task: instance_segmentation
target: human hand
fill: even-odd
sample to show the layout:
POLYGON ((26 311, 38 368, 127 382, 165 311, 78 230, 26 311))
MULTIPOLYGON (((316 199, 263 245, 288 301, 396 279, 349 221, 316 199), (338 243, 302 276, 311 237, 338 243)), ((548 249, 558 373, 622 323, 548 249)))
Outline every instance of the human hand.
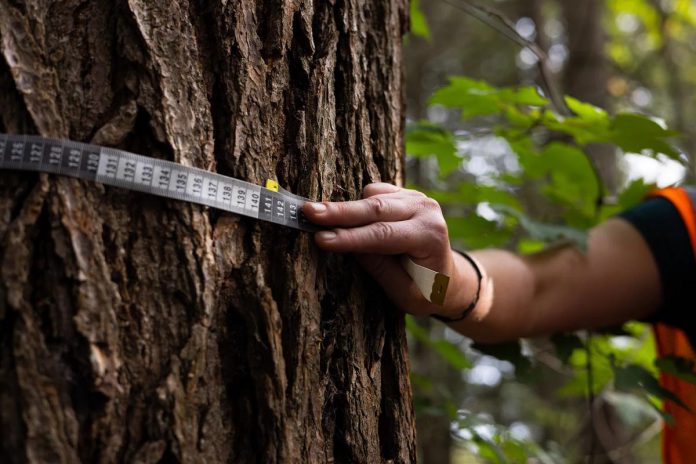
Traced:
POLYGON ((367 271, 383 288, 392 301, 403 310, 416 315, 426 315, 435 314, 450 315, 462 310, 451 291, 442 307, 432 304, 425 298, 400 263, 400 255, 408 255, 415 263, 440 273, 450 276, 450 289, 458 279, 457 269, 449 241, 447 225, 438 203, 420 192, 384 183, 376 183, 365 186, 362 200, 343 202, 306 203, 303 210, 307 218, 315 224, 332 227, 334 229, 317 232, 315 236, 316 243, 323 249, 335 252, 352 252, 367 271))

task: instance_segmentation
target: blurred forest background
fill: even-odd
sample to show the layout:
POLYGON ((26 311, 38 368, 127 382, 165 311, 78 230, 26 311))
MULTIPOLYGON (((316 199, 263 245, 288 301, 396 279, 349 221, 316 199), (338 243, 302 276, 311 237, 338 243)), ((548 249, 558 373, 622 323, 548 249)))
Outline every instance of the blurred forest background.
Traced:
MULTIPOLYGON (((412 30, 406 42, 408 180, 412 185, 442 202, 455 248, 503 247, 529 254, 561 242, 583 246, 585 230, 639 201, 650 188, 692 181, 696 175, 693 158, 696 148, 696 2, 689 0, 504 0, 481 2, 488 11, 474 8, 466 0, 411 0, 412 30)), ((660 370, 691 375, 675 359, 656 359, 650 327, 637 323, 593 333, 560 334, 545 340, 530 340, 499 346, 477 346, 434 321, 408 318, 416 400, 420 462, 431 463, 659 463, 661 425, 671 419, 660 412, 661 401, 674 399, 656 383, 660 370)))

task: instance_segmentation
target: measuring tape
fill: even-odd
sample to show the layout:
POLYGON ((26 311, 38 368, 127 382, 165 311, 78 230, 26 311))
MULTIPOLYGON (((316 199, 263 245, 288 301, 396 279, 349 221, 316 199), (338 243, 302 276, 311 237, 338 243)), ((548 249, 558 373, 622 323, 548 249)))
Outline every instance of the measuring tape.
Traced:
POLYGON ((116 149, 63 140, 57 140, 33 136, 0 134, 0 169, 14 169, 58 174, 109 185, 203 205, 305 231, 317 231, 317 227, 311 224, 302 214, 302 206, 308 200, 285 191, 274 181, 269 180, 266 188, 247 182, 208 171, 171 162, 143 156, 116 149))
MULTIPOLYGON (((116 149, 71 141, 51 139, 34 136, 0 134, 0 169, 12 169, 57 174, 203 205, 312 233, 320 228, 307 221, 302 212, 302 207, 308 200, 284 190, 274 180, 268 180, 265 187, 204 170, 168 161, 147 157, 116 149)), ((427 300, 439 305, 444 303, 449 277, 415 264, 409 257, 404 257, 401 263, 427 300)))

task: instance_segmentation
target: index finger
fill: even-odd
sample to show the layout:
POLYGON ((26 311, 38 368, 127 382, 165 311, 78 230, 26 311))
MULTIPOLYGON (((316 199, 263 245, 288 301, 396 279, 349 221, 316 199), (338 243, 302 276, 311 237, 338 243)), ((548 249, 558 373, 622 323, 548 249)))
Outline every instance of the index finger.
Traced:
POLYGON ((361 200, 342 202, 305 203, 303 211, 309 220, 315 224, 322 225, 347 226, 351 227, 367 225, 377 222, 392 222, 410 219, 418 209, 418 203, 413 197, 386 194, 374 196, 361 200))

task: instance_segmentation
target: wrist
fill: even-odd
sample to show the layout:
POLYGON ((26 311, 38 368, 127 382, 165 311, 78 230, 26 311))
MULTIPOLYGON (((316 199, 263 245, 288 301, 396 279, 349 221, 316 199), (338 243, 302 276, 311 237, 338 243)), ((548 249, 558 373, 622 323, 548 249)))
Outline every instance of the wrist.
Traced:
POLYGON ((478 310, 479 304, 483 290, 485 275, 482 266, 470 255, 451 250, 453 263, 453 267, 448 293, 443 306, 436 311, 431 316, 444 322, 457 322, 465 319, 478 310))

